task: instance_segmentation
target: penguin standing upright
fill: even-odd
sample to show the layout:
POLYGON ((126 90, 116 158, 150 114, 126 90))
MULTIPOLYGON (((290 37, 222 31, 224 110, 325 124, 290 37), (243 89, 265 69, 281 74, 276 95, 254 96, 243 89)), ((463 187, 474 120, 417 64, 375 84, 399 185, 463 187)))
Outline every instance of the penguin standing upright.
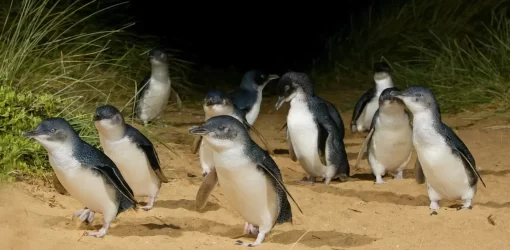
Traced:
POLYGON ((363 94, 357 102, 354 108, 351 121, 351 132, 362 132, 370 130, 371 125, 373 116, 378 108, 379 101, 379 97, 383 90, 394 86, 390 72, 391 70, 389 65, 385 62, 376 62, 373 66, 374 74, 375 88, 371 88, 363 94))
POLYGON ((309 176, 309 182, 313 183, 316 177, 323 178, 326 185, 333 179, 338 177, 342 181, 347 181, 350 174, 350 168, 342 136, 344 130, 340 130, 338 123, 333 117, 338 113, 332 104, 329 104, 319 97, 315 95, 312 81, 306 73, 288 72, 281 77, 277 87, 278 89, 279 97, 275 107, 278 110, 284 102, 290 102, 291 107, 287 116, 287 132, 289 148, 289 152, 292 159, 297 159, 309 176))
POLYGON ((78 200, 78 201, 87 208, 79 210, 75 214, 83 221, 92 222, 95 212, 103 213, 104 221, 103 227, 96 232, 85 232, 84 235, 90 236, 101 237, 105 236, 111 223, 119 213, 136 206, 136 202, 131 189, 124 179, 121 173, 112 160, 102 152, 96 148, 82 140, 77 133, 65 119, 61 118, 50 118, 42 121, 35 130, 23 132, 23 136, 37 140, 46 150, 48 154, 50 164, 60 182, 72 197, 78 200))
POLYGON ((168 183, 168 180, 162 172, 158 155, 151 141, 147 138, 135 128, 125 123, 123 116, 118 109, 111 105, 105 105, 97 108, 93 119, 96 127, 99 133, 100 142, 105 154, 113 160, 132 189, 135 196, 148 196, 149 200, 146 206, 140 207, 147 211, 153 208, 154 202, 159 191, 162 183, 168 183))
POLYGON ((426 87, 418 86, 414 86, 408 88, 400 93, 393 93, 395 96, 403 101, 408 109, 413 113, 413 144, 416 151, 419 162, 418 166, 421 167, 427 184, 427 188, 430 201, 430 209, 435 210, 439 209, 439 201, 443 199, 455 200, 460 199, 464 200, 464 205, 458 209, 468 208, 472 209, 472 202, 477 190, 478 179, 486 186, 476 168, 475 160, 467 147, 457 135, 446 125, 442 121, 438 103, 433 92, 426 87))
POLYGON ((270 156, 251 139, 244 125, 239 121, 231 116, 221 115, 210 118, 203 125, 190 127, 190 133, 203 136, 214 152, 213 154, 215 167, 206 177, 197 193, 197 210, 203 209, 213 188, 218 181, 225 197, 229 203, 245 220, 245 231, 251 234, 257 234, 257 238, 254 243, 244 243, 238 240, 236 244, 252 247, 259 245, 263 242, 266 235, 276 223, 292 222, 292 216, 291 207, 287 199, 287 195, 294 200, 287 190, 283 183, 279 168, 270 156))
POLYGON ((240 87, 234 91, 229 94, 232 101, 234 105, 245 113, 247 122, 251 125, 254 124, 258 116, 262 99, 262 93, 264 88, 268 82, 274 79, 278 79, 280 77, 277 75, 269 74, 265 74, 257 70, 251 70, 246 72, 242 80, 240 87))
POLYGON ((173 93, 178 103, 178 108, 181 108, 182 104, 178 95, 171 87, 171 80, 168 67, 168 55, 163 51, 159 49, 154 49, 149 52, 151 67, 151 73, 144 78, 139 84, 135 102, 135 115, 142 121, 144 126, 147 126, 149 122, 160 116, 164 111, 172 92, 173 93))
POLYGON ((374 115, 371 127, 370 132, 363 143, 357 159, 356 165, 358 165, 361 158, 365 151, 367 151, 369 164, 376 179, 375 184, 384 184, 382 177, 388 171, 396 171, 395 179, 403 179, 403 171, 407 166, 411 158, 413 149, 412 138, 411 114, 408 113, 403 102, 392 95, 392 92, 399 92, 398 88, 392 87, 384 90, 379 97, 379 107, 374 115))

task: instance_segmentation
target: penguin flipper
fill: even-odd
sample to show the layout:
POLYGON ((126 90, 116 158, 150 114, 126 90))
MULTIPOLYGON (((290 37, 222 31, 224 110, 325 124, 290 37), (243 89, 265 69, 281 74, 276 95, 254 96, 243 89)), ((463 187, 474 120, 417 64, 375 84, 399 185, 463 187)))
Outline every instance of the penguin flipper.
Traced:
POLYGON ((344 126, 343 121, 340 115, 339 110, 331 103, 323 99, 322 100, 326 105, 328 109, 328 111, 331 117, 337 126, 338 126, 341 137, 343 139, 345 135, 344 126))
POLYGON ((177 106, 179 110, 182 108, 182 101, 179 95, 175 90, 173 87, 171 87, 170 92, 170 93, 175 99, 177 103, 177 106))
POLYGON ((415 179, 418 184, 422 184, 425 183, 425 178, 421 164, 418 158, 417 157, 414 168, 415 175, 415 179))
POLYGON ((277 166, 275 162, 268 156, 266 156, 261 163, 259 163, 256 165, 271 177, 271 178, 275 180, 276 184, 282 188, 289 197, 290 197, 301 213, 303 213, 300 207, 282 182, 281 175, 277 166), (274 172, 275 168, 277 172, 274 172))
POLYGON ((266 148, 270 155, 274 155, 274 152, 270 147, 266 140, 262 135, 255 127, 251 125, 245 120, 245 125, 251 130, 256 133, 258 137, 259 137, 266 148))
POLYGON ((321 163, 325 166, 327 166, 328 165, 326 159, 325 153, 327 140, 329 135, 328 132, 324 126, 322 126, 319 122, 318 127, 318 134, 317 139, 318 153, 321 163))
POLYGON ((196 154, 202 141, 203 136, 197 136, 196 138, 195 136, 194 142, 193 142, 191 150, 192 154, 196 154))
MULTIPOLYGON (((441 132, 445 135, 446 139, 446 143, 452 148, 454 152, 461 157, 464 163, 466 170, 470 172, 472 176, 477 176, 486 188, 486 186, 482 178, 478 172, 476 166, 474 158, 467 147, 451 128, 443 124, 443 129, 441 132)), ((472 186, 475 183, 471 183, 472 186)))
POLYGON ((355 167, 358 167, 360 161, 364 153, 367 152, 367 148, 368 144, 370 141, 375 130, 375 128, 372 128, 362 144, 359 152, 357 158, 356 162, 355 167))
POLYGON ((196 207, 197 211, 198 211, 202 210, 205 206, 207 202, 209 196, 212 191, 218 182, 218 179, 216 169, 212 169, 206 176, 203 181, 196 195, 196 207))
POLYGON ((351 121, 351 132, 353 132, 355 128, 356 124, 356 122, 361 115, 367 103, 371 100, 373 95, 374 95, 375 89, 376 88, 371 88, 363 94, 357 102, 354 108, 351 121))

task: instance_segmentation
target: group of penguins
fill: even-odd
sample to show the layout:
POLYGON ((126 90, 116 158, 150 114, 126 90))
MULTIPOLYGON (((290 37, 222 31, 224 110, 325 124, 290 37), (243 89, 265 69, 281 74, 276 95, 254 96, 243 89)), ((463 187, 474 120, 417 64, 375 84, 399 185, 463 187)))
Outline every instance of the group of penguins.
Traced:
MULTIPOLYGON (((228 94, 220 90, 208 91, 204 103, 205 123, 189 127, 189 132, 196 136, 192 149, 193 154, 199 151, 204 179, 196 195, 196 209, 202 210, 217 182, 227 202, 245 219, 245 233, 257 235, 255 242, 249 244, 239 240, 235 244, 249 246, 259 246, 276 223, 292 222, 291 206, 287 198, 291 198, 299 210, 303 212, 284 185, 279 168, 271 156, 272 152, 266 141, 253 126, 259 114, 263 89, 270 80, 278 80, 277 87, 278 99, 275 105, 277 111, 287 101, 290 105, 285 126, 290 158, 298 162, 308 175, 307 179, 298 182, 314 183, 316 178, 322 178, 326 186, 331 180, 350 181, 350 168, 344 144, 344 125, 339 112, 334 105, 315 94, 313 81, 306 73, 288 72, 281 76, 262 73, 251 69, 243 77, 240 88, 228 94), (250 131, 257 133, 265 145, 265 150, 252 140, 250 131)), ((376 62, 373 67, 375 87, 365 92, 354 107, 351 124, 351 132, 368 132, 358 156, 357 165, 365 151, 377 185, 385 183, 382 177, 388 172, 396 173, 394 178, 403 178, 402 173, 410 161, 413 148, 417 154, 415 172, 417 183, 426 183, 431 210, 437 210, 441 199, 464 200, 462 208, 471 209, 472 200, 476 194, 478 179, 484 184, 477 170, 474 158, 460 138, 441 119, 440 109, 432 90, 421 86, 413 86, 403 90, 394 87, 388 63, 376 62)), ((126 123, 120 111, 112 105, 105 105, 97 108, 93 117, 103 151, 83 141, 67 120, 58 117, 45 119, 32 131, 23 131, 23 136, 37 140, 47 151, 50 163, 59 181, 71 196, 76 199, 85 207, 74 214, 85 222, 92 222, 96 212, 103 213, 104 226, 97 231, 83 233, 88 236, 103 237, 118 214, 131 208, 137 208, 136 196, 148 197, 148 203, 141 208, 146 211, 151 209, 162 184, 169 182, 161 170, 158 155, 151 141, 135 128, 126 123)), ((155 49, 150 52, 151 72, 141 83, 135 107, 137 117, 145 125, 161 115, 173 91, 168 70, 168 57, 163 51, 155 49)))

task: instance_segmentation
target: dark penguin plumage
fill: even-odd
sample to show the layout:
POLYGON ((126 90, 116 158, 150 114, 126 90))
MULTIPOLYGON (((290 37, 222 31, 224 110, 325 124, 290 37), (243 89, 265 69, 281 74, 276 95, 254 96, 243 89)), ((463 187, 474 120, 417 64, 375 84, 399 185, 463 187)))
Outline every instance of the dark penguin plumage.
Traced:
POLYGON ((350 173, 350 168, 343 140, 343 126, 338 125, 343 123, 337 110, 332 104, 315 95, 312 81, 306 73, 289 72, 282 76, 277 86, 279 95, 279 98, 275 107, 279 109, 284 102, 290 102, 291 107, 287 116, 287 132, 290 157, 294 160, 298 160, 303 168, 309 175, 310 182, 313 182, 316 177, 323 178, 325 183, 329 183, 331 179, 338 178, 342 181, 346 181, 350 173))
POLYGON ((478 179, 480 179, 485 187, 481 177, 477 171, 474 158, 466 146, 453 130, 442 122, 438 104, 433 92, 427 88, 420 86, 412 86, 395 96, 402 100, 406 106, 413 114, 413 142, 419 161, 418 165, 423 172, 427 184, 428 194, 431 201, 430 208, 434 210, 439 209, 439 200, 446 199, 453 200, 460 199, 464 200, 464 205, 460 208, 471 208, 472 200, 476 194, 478 179))
POLYGON ((120 213, 128 209, 136 206, 136 200, 134 199, 133 192, 112 160, 102 152, 96 148, 82 140, 73 128, 65 119, 59 118, 50 118, 42 121, 35 130, 23 132, 23 136, 37 140, 48 152, 49 161, 60 182, 73 198, 75 198, 86 207, 76 213, 82 220, 93 221, 94 213, 98 212, 102 213, 104 217, 104 225, 98 232, 86 232, 85 235, 99 237, 103 237, 106 233, 112 220, 120 213))
POLYGON ((412 115, 405 108, 405 104, 393 95, 401 90, 397 88, 393 87, 384 90, 379 97, 379 107, 374 115, 369 133, 362 145, 357 158, 356 165, 358 165, 363 154, 366 151, 368 155, 368 161, 373 173, 376 178, 375 184, 382 184, 387 183, 381 178, 388 172, 396 172, 395 179, 403 179, 403 171, 407 166, 411 158, 413 149, 412 138, 412 128, 411 119, 412 115))
POLYGON ((191 134, 201 135, 214 150, 215 169, 206 177, 197 194, 197 209, 201 209, 206 205, 207 199, 213 187, 218 181, 225 197, 230 204, 246 221, 245 229, 250 233, 258 235, 255 243, 247 244, 240 241, 236 243, 248 246, 255 246, 261 244, 274 225, 286 222, 292 222, 292 216, 291 207, 287 199, 287 195, 294 200, 285 188, 279 168, 270 156, 251 139, 244 125, 236 119, 227 115, 221 115, 210 118, 202 125, 189 128, 191 134))
POLYGON ((265 74, 257 70, 250 70, 244 75, 239 88, 229 94, 230 97, 234 105, 241 110, 246 114, 246 119, 252 126, 255 122, 258 116, 262 99, 262 93, 264 88, 268 82, 274 79, 278 79, 280 77, 277 75, 265 74))
POLYGON ((154 49, 149 52, 151 67, 151 73, 149 74, 138 84, 136 98, 134 107, 137 118, 141 120, 145 126, 150 122, 162 114, 167 104, 171 94, 173 94, 177 101, 178 107, 180 109, 182 105, 179 95, 176 92, 171 86, 171 80, 168 65, 168 55, 162 50, 158 49, 154 49))
POLYGON ((123 116, 117 108, 111 105, 105 105, 97 108, 93 119, 99 134, 101 145, 104 151, 116 164, 133 191, 135 196, 145 196, 150 197, 147 205, 140 208, 146 211, 152 209, 153 205, 162 183, 169 183, 162 171, 158 155, 151 141, 135 128, 130 125, 125 123, 123 116))
POLYGON ((393 87, 393 83, 392 78, 390 74, 391 70, 390 66, 385 62, 376 62, 373 66, 375 87, 368 90, 363 94, 357 102, 354 108, 351 120, 351 132, 362 132, 370 130, 370 126, 374 115, 378 108, 379 98, 380 94, 387 88, 393 87))
MULTIPOLYGON (((240 121, 250 131, 255 132, 269 152, 273 153, 265 139, 255 127, 249 124, 245 118, 246 114, 231 102, 230 96, 223 91, 219 90, 211 90, 206 95, 203 106, 205 117, 205 121, 212 117, 220 115, 229 115, 240 121)), ((192 147, 192 153, 196 153, 200 147, 200 160, 203 171, 203 176, 208 174, 214 166, 212 159, 212 152, 210 148, 202 144, 202 136, 198 136, 194 141, 192 147)))

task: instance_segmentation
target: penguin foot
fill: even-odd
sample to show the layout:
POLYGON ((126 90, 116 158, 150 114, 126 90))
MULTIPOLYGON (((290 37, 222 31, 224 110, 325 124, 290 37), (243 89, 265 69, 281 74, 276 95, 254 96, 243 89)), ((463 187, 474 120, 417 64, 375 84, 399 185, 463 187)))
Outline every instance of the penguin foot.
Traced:
POLYGON ((80 220, 80 221, 84 222, 91 223, 94 219, 95 212, 87 208, 85 208, 80 210, 79 210, 75 212, 73 217, 76 216, 78 216, 80 220))
POLYGON ((107 231, 109 227, 109 223, 105 223, 103 227, 99 230, 96 232, 84 232, 83 236, 91 236, 99 238, 101 238, 105 236, 107 231))
POLYGON ((389 183, 382 180, 377 180, 379 181, 375 181, 374 184, 386 184, 389 183))
POLYGON ((378 175, 376 177, 376 182, 375 180, 374 184, 387 184, 387 182, 385 182, 382 178, 382 176, 378 175))
POLYGON ((314 184, 315 182, 315 177, 310 177, 306 178, 306 177, 301 180, 295 181, 296 183, 305 184, 314 184))
POLYGON ((394 177, 394 179, 403 179, 403 173, 404 172, 401 171, 397 172, 397 173, 394 177))
POLYGON ((153 197, 149 197, 149 201, 148 201, 146 206, 141 207, 139 208, 145 210, 143 211, 148 211, 152 209, 154 205, 154 202, 155 198, 153 197))
POLYGON ((431 201, 429 208, 433 210, 438 210, 440 207, 438 201, 431 201))
POLYGON ((252 235, 257 235, 259 232, 258 227, 255 226, 246 222, 245 225, 245 233, 252 235))
POLYGON ((466 207, 464 206, 459 207, 458 206, 457 211, 468 209, 471 210, 472 208, 472 206, 470 205, 466 207))

